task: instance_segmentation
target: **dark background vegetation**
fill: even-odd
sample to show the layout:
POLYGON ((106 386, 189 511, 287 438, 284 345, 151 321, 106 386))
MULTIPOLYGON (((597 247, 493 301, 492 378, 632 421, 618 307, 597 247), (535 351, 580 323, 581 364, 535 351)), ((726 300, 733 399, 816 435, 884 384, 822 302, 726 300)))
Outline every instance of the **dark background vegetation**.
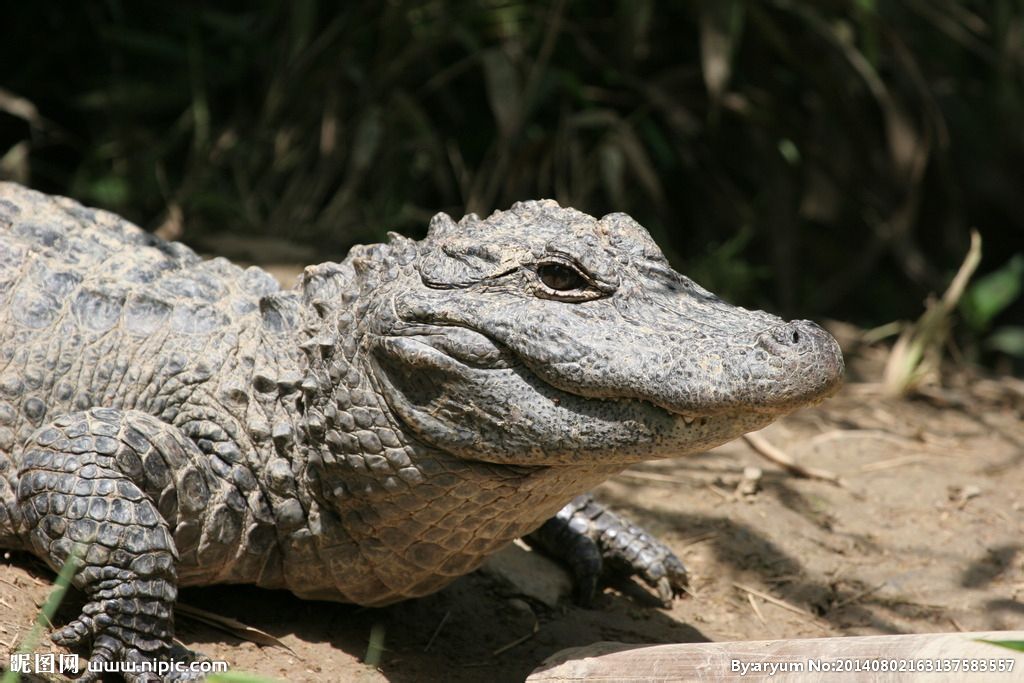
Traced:
POLYGON ((434 211, 487 213, 521 199, 550 196, 591 214, 625 210, 650 229, 676 267, 736 302, 803 317, 848 319, 865 326, 918 317, 928 294, 941 293, 965 255, 972 226, 985 240, 980 287, 968 291, 961 343, 989 360, 1000 352, 1024 355, 1024 310, 1019 297, 1024 270, 1024 83, 1024 0, 757 0, 558 2, 261 1, 202 3, 109 0, 77 3, 21 3, 6 11, 0 57, 0 175, 115 210, 142 225, 208 250, 230 250, 241 235, 261 260, 341 258, 351 244, 380 240, 388 229, 420 236, 434 211))

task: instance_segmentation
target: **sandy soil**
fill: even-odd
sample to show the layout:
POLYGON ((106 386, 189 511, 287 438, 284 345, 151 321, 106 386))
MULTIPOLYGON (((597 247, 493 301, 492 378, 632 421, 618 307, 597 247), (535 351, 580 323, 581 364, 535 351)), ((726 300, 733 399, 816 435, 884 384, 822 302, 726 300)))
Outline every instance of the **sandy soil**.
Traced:
MULTIPOLYGON (((300 600, 288 594, 243 587, 216 587, 183 591, 181 602, 240 620, 279 639, 283 646, 262 646, 180 614, 177 634, 182 643, 236 668, 283 680, 520 680, 546 657, 563 648, 601 641, 657 643, 1024 628, 1024 424, 1024 394, 1020 380, 991 381, 959 377, 947 388, 911 401, 883 398, 875 386, 856 381, 878 376, 878 356, 868 353, 851 364, 852 381, 835 400, 791 416, 761 434, 806 466, 826 468, 842 476, 843 486, 786 475, 740 440, 703 455, 636 466, 601 487, 601 497, 667 541, 691 569, 693 593, 665 610, 645 604, 643 591, 607 589, 593 610, 564 603, 552 608, 519 592, 493 573, 478 571, 433 596, 379 610, 300 600), (764 470, 759 490, 750 496, 735 493, 745 466, 764 470), (384 638, 379 668, 362 663, 372 631, 384 638)), ((31 556, 14 553, 0 559, 0 663, 24 637, 49 589, 52 574, 31 556)), ((57 624, 70 619, 79 598, 73 597, 58 615, 57 624)), ((45 640, 37 649, 59 651, 45 640)))

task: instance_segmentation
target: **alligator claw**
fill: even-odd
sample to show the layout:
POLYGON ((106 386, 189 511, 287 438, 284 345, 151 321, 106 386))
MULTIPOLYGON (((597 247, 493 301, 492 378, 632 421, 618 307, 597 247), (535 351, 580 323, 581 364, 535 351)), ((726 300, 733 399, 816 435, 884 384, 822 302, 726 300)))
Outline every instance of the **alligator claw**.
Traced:
POLYGON ((574 578, 576 602, 585 606, 591 604, 601 581, 614 577, 637 576, 654 589, 663 606, 669 607, 673 599, 686 592, 687 574, 685 567, 672 550, 639 527, 609 510, 588 493, 575 498, 553 517, 526 538, 530 544, 566 563, 574 578))

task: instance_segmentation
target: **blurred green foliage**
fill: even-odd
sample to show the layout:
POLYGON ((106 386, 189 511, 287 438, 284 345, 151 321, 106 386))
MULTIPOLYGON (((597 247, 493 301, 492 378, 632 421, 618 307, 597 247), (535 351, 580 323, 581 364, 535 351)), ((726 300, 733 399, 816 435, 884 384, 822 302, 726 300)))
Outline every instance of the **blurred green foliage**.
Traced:
POLYGON ((999 640, 977 639, 977 642, 983 642, 992 644, 1004 648, 1021 652, 1024 652, 1024 641, 1014 640, 999 640))
MULTIPOLYGON (((808 317, 835 316, 870 324, 916 316, 927 293, 941 291, 966 252, 970 227, 979 228, 987 250, 980 272, 992 272, 1024 247, 1024 0, 692 0, 405 2, 399 0, 332 3, 313 0, 202 3, 108 0, 76 3, 22 3, 7 13, 0 72, 0 173, 114 209, 150 228, 184 229, 184 240, 199 244, 225 231, 307 243, 316 258, 338 258, 353 243, 380 240, 388 229, 421 235, 434 211, 485 213, 524 198, 548 196, 591 213, 626 211, 650 229, 675 265, 735 301, 808 317)), ((1020 297, 1000 307, 984 330, 1024 314, 1020 297)))
POLYGON ((1015 254, 1005 265, 981 278, 977 279, 967 291, 961 303, 962 311, 967 322, 975 331, 983 332, 991 325, 992 321, 999 313, 1018 299, 1024 286, 1024 254, 1015 254))
POLYGON ((992 329, 993 323, 1004 311, 1019 301, 1024 290, 1024 253, 1016 253, 1006 264, 994 271, 976 280, 966 292, 960 306, 963 317, 976 336, 985 336, 984 347, 1018 358, 1024 359, 1024 325, 1005 324, 992 329))

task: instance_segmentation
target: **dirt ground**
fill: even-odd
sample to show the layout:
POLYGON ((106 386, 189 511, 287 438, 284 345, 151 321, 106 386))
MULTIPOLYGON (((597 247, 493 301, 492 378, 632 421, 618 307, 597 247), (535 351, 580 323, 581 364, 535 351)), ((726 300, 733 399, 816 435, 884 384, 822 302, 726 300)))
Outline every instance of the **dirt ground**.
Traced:
MULTIPOLYGON (((428 681, 520 680, 548 656, 564 648, 596 642, 661 643, 1024 628, 1024 382, 982 379, 960 373, 923 399, 886 399, 870 380, 880 376, 880 351, 868 349, 849 360, 851 380, 835 399, 787 418, 760 434, 804 465, 833 471, 844 485, 793 477, 763 459, 741 440, 697 456, 636 466, 599 488, 600 496, 669 543, 691 570, 693 592, 665 610, 645 604, 639 592, 608 589, 591 610, 564 603, 552 608, 518 591, 492 572, 478 571, 433 596, 381 609, 302 601, 287 594, 237 586, 183 590, 182 603, 240 620, 279 639, 283 646, 262 646, 179 613, 177 638, 186 646, 247 671, 282 680, 428 681), (735 493, 746 466, 763 469, 759 491, 748 496, 735 493), (372 631, 384 641, 379 668, 363 664, 372 631)), ((0 559, 0 663, 26 634, 48 592, 53 575, 30 555, 13 553, 0 559)), ((79 597, 71 597, 56 622, 71 619, 79 597)), ((37 650, 58 652, 45 638, 37 650)))

